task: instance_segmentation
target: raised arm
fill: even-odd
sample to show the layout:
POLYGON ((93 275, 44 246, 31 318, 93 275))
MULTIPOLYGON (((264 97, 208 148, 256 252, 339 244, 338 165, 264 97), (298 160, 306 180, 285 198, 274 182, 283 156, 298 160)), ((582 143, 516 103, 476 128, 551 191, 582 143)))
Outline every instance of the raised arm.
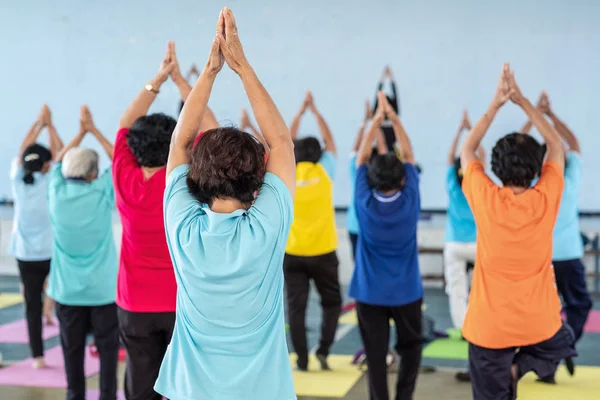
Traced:
POLYGON ((247 110, 243 108, 242 115, 240 125, 240 129, 244 131, 245 130, 249 130, 252 135, 262 144, 266 152, 270 151, 269 147, 263 136, 258 129, 254 126, 250 120, 247 110))
POLYGON ((90 133, 96 138, 103 148, 107 154, 112 162, 113 156, 114 148, 112 143, 98 130, 94 123, 91 113, 89 109, 85 104, 81 108, 81 114, 83 127, 85 131, 90 133))
POLYGON ((288 186, 293 198, 295 194, 296 178, 296 168, 293 142, 285 122, 275 104, 246 59, 239 37, 237 28, 232 11, 225 7, 222 13, 225 24, 225 36, 220 35, 221 46, 225 59, 230 68, 240 77, 249 100, 260 130, 264 137, 270 149, 270 153, 266 170, 276 175, 288 186))
POLYGON ((457 132, 456 133, 451 145, 448 156, 448 165, 454 165, 454 159, 455 161, 459 141, 462 134, 465 130, 469 131, 472 128, 469 120, 466 108, 463 113, 463 116, 457 132))
POLYGON ((78 147, 81 143, 86 134, 86 129, 84 126, 84 119, 85 119, 83 107, 82 105, 80 112, 80 118, 79 131, 75 137, 63 147, 56 157, 56 162, 61 162, 68 151, 72 148, 78 147))
MULTIPOLYGON (((363 136, 357 155, 356 159, 356 163, 357 167, 368 163, 371 157, 373 141, 375 137, 380 129, 380 125, 384 118, 385 114, 384 113, 383 101, 378 101, 379 106, 376 111, 371 121, 371 124, 368 130, 366 135, 363 136)), ((377 96, 385 96, 381 90, 377 96)))
POLYGON ((138 94, 122 115, 119 124, 119 129, 126 128, 130 128, 138 118, 145 116, 160 90, 163 83, 168 79, 169 75, 175 67, 177 63, 173 60, 174 54, 174 42, 170 41, 168 44, 166 54, 162 61, 157 74, 138 94))
POLYGON ((308 110, 310 98, 310 92, 307 93, 300 109, 294 117, 291 124, 289 129, 291 137, 294 141, 297 137, 301 120, 306 111, 308 110))
POLYGON ((357 152, 362 142, 362 140, 366 126, 369 120, 372 119, 372 112, 370 104, 368 99, 366 99, 365 104, 365 113, 364 118, 359 127, 358 131, 356 135, 352 149, 353 152, 357 152))
POLYGON ((556 130, 559 134, 564 140, 567 144, 570 150, 579 153, 581 152, 579 143, 577 138, 574 134, 568 127, 554 112, 550 106, 549 100, 548 102, 548 108, 547 106, 546 114, 550 119, 553 123, 556 130))
POLYGON ((37 118, 34 122, 29 129, 22 142, 19 149, 18 158, 18 163, 21 164, 22 155, 26 148, 35 143, 44 127, 47 123, 50 116, 50 112, 48 106, 44 104, 37 118))
POLYGON ((47 127, 49 134, 50 150, 54 160, 58 154, 62 149, 64 145, 53 124, 51 120, 47 127))
MULTIPOLYGON (((549 105, 546 93, 542 92, 538 101, 536 105, 536 106, 540 112, 544 115, 548 113, 549 109, 549 105)), ((525 124, 524 124, 520 130, 520 133, 525 134, 530 134, 533 123, 529 118, 525 124)))
POLYGON ((520 106, 527 115, 542 136, 547 146, 547 160, 554 162, 562 169, 564 169, 564 154, 561 137, 551 124, 545 118, 542 114, 527 98, 523 96, 514 78, 514 72, 509 69, 508 65, 505 65, 504 75, 509 87, 511 101, 520 106))
POLYGON ((400 150, 400 156, 403 162, 411 164, 415 164, 415 160, 411 142, 406 132, 400 119, 383 93, 381 92, 379 101, 383 103, 385 115, 392 122, 396 140, 398 143, 400 150))
POLYGON ((467 135, 460 151, 461 164, 465 170, 471 162, 479 159, 477 155, 477 151, 481 144, 483 138, 487 132, 498 111, 506 102, 510 97, 510 92, 505 77, 505 71, 508 70, 508 64, 504 64, 504 69, 500 77, 496 91, 488 109, 467 135))
POLYGON ((336 148, 335 141, 329 127, 321 113, 318 110, 315 105, 313 100, 312 93, 309 92, 309 109, 315 117, 319 128, 320 134, 323 139, 325 143, 325 151, 331 152, 335 155, 338 153, 336 148))

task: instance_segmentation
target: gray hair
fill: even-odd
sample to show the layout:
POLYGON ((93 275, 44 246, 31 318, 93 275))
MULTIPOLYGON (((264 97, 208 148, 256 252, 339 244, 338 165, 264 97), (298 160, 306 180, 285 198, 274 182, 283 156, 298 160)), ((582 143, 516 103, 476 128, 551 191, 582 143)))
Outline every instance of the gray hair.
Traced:
POLYGON ((98 166, 99 158, 97 152, 91 149, 86 148, 76 147, 67 151, 63 159, 62 164, 61 171, 64 178, 79 178, 88 180, 98 173, 98 166))

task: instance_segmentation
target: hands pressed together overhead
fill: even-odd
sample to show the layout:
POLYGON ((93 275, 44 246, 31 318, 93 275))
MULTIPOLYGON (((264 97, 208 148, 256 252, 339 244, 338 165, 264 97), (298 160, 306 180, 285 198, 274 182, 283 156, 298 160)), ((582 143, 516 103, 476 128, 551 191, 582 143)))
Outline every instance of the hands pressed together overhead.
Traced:
POLYGON ((220 13, 218 19, 216 27, 216 35, 213 42, 205 69, 208 73, 217 74, 221 70, 225 62, 235 72, 239 75, 249 66, 244 53, 242 45, 239 39, 237 26, 233 14, 229 8, 225 7, 220 13))

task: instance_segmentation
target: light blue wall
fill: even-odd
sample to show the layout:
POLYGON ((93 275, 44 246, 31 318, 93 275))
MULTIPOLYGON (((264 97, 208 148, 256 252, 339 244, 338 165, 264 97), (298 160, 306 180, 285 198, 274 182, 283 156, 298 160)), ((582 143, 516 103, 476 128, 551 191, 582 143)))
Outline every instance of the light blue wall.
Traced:
MULTIPOLYGON (((468 0, 444 1, 348 0, 344 1, 296 0, 195 1, 181 0, 83 0, 2 0, 0 7, 2 93, 0 109, 3 133, 0 137, 0 170, 7 171, 0 180, 0 195, 9 196, 8 168, 22 137, 44 101, 50 104, 60 134, 68 141, 77 131, 79 104, 88 103, 101 129, 113 138, 120 113, 157 70, 167 39, 175 39, 183 69, 193 61, 202 66, 208 53, 219 9, 226 4, 235 11, 246 54, 288 121, 295 113, 307 88, 313 89, 315 101, 331 126, 339 146, 339 169, 335 195, 337 205, 347 205, 347 155, 362 116, 364 97, 373 98, 375 84, 385 63, 391 64, 398 80, 403 118, 424 172, 422 179, 423 208, 445 207, 444 183, 446 152, 465 106, 475 119, 484 111, 492 94, 503 62, 511 61, 524 93, 534 99, 543 87, 549 92, 554 107, 580 137, 585 157, 585 173, 581 208, 600 211, 600 185, 596 183, 599 170, 600 126, 598 119, 600 84, 600 2, 589 0, 510 0, 498 1, 468 0)), ((248 105, 238 79, 228 70, 220 75, 210 102, 220 120, 237 121, 240 109, 248 105)), ((501 135, 520 126, 525 121, 521 111, 509 104, 500 114, 484 144, 489 149, 501 135)), ((176 112, 178 94, 174 86, 166 84, 151 111, 176 112)), ((308 117, 300 133, 316 133, 316 123, 308 117)))

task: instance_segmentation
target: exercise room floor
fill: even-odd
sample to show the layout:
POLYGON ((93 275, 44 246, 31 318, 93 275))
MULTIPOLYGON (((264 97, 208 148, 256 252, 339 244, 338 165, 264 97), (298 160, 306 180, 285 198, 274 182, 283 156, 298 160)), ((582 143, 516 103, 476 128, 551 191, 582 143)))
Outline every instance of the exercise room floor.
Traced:
MULTIPOLYGON (((29 351, 26 342, 26 333, 19 323, 23 318, 23 304, 18 295, 18 277, 0 276, 0 352, 3 356, 5 366, 0 371, 0 399, 23 399, 56 400, 65 398, 64 380, 57 331, 48 330, 45 342, 47 357, 56 360, 56 367, 42 373, 29 369, 29 351)), ((301 400, 316 400, 330 398, 353 400, 368 399, 367 382, 363 372, 351 363, 354 355, 361 347, 355 312, 350 311, 342 315, 330 361, 335 371, 329 372, 314 371, 306 373, 294 372, 296 390, 301 400)), ((559 383, 555 387, 534 383, 534 376, 527 376, 519 387, 519 399, 563 399, 568 396, 578 400, 597 399, 600 392, 600 304, 596 302, 595 309, 588 322, 586 333, 578 346, 579 356, 576 361, 578 367, 575 377, 567 377, 562 366, 557 379, 559 383)), ((453 374, 467 366, 467 343, 452 336, 447 339, 438 339, 427 345, 424 350, 423 367, 435 367, 435 372, 425 371, 420 374, 415 399, 439 399, 450 400, 471 398, 470 385, 456 382, 453 374)), ((425 315, 433 319, 436 331, 444 332, 451 326, 446 296, 441 289, 427 289, 425 297, 426 308, 425 315)), ((309 345, 317 345, 320 316, 318 296, 312 295, 310 302, 307 320, 309 345)), ((88 374, 88 400, 96 400, 98 383, 97 360, 91 358, 85 363, 88 374)), ((395 375, 390 375, 389 383, 391 396, 394 392, 395 375)), ((119 383, 123 381, 123 366, 121 366, 119 383)))

